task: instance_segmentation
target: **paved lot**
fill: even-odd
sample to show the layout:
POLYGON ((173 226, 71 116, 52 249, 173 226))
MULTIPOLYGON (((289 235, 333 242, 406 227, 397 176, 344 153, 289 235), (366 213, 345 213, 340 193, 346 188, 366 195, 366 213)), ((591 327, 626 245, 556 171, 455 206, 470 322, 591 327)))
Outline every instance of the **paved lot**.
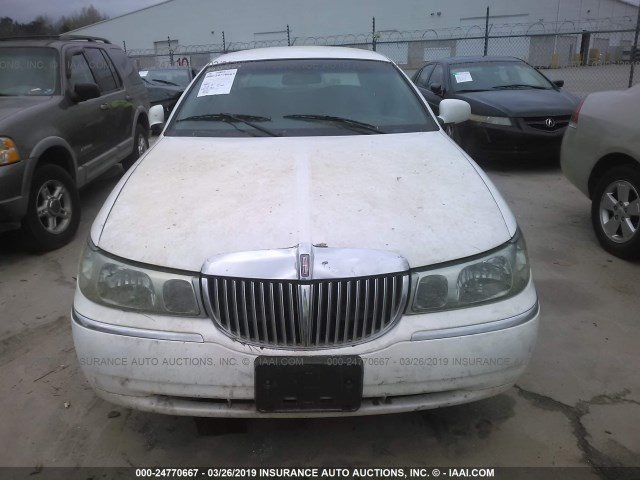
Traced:
MULTIPOLYGON (((78 256, 93 217, 122 172, 117 168, 82 193, 83 219, 76 241, 59 251, 35 256, 24 252, 14 235, 0 235, 0 445, 0 466, 48 467, 53 466, 186 466, 201 465, 338 466, 572 466, 640 466, 640 378, 638 374, 640 327, 640 264, 620 261, 599 249, 589 223, 589 202, 565 180, 556 165, 513 164, 486 165, 489 173, 514 210, 528 241, 543 314, 538 344, 530 368, 515 388, 503 395, 473 404, 419 413, 352 419, 219 421, 165 416, 132 411, 111 405, 95 397, 81 373, 72 344, 69 319, 78 256)), ((579 470, 576 478, 613 478, 593 468, 579 470)))

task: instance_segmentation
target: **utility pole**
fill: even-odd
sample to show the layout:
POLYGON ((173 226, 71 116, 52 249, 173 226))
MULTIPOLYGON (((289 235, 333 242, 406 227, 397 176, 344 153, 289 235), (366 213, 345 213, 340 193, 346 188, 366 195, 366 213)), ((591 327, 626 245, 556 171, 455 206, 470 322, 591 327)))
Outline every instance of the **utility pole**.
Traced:
POLYGON ((488 5, 487 7, 486 14, 485 31, 484 52, 484 56, 487 56, 488 48, 489 25, 490 11, 490 9, 488 5))
POLYGON ((376 36, 376 32, 375 17, 373 17, 372 28, 372 47, 373 51, 376 51, 376 44, 377 40, 376 36))
POLYGON ((631 63, 629 83, 629 89, 633 85, 634 69, 635 63, 639 53, 638 46, 638 39, 640 31, 640 5, 638 11, 638 15, 636 25, 634 41, 633 46, 630 53, 631 57, 630 58, 631 63))

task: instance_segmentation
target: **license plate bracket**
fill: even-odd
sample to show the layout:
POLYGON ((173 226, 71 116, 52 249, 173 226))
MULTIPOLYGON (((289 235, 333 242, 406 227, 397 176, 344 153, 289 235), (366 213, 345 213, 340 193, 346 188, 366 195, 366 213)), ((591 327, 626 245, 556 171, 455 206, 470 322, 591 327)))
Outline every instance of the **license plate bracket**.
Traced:
POLYGON ((357 411, 360 407, 362 398, 363 378, 363 365, 359 356, 258 356, 254 362, 255 376, 255 400, 257 410, 265 413, 307 411, 357 411))

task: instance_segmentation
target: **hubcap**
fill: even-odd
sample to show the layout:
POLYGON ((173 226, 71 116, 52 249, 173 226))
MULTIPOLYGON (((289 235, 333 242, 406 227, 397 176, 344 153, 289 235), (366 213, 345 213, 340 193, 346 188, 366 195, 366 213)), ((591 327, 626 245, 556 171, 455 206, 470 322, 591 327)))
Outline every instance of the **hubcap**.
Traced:
POLYGON ((147 150, 147 146, 145 138, 141 135, 138 139, 137 149, 138 151, 138 155, 141 156, 147 150))
POLYGON ((62 233, 67 227, 71 221, 72 213, 71 196, 63 184, 56 180, 49 180, 43 184, 38 192, 36 204, 38 218, 42 225, 48 232, 56 234, 62 233))
POLYGON ((635 187, 630 183, 624 180, 619 180, 613 182, 607 186, 600 200, 599 211, 600 222, 602 230, 609 239, 616 243, 625 243, 631 240, 637 233, 640 226, 640 197, 635 187))

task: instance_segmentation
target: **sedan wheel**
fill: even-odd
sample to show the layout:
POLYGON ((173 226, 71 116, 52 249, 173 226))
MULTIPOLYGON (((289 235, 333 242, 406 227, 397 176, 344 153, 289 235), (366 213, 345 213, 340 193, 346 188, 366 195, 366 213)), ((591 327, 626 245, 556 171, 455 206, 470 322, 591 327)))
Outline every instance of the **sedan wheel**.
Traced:
POLYGON ((629 166, 622 166, 613 169, 606 173, 598 183, 594 191, 592 209, 592 222, 597 235, 604 248, 611 253, 622 258, 636 258, 640 256, 640 168, 629 166))

